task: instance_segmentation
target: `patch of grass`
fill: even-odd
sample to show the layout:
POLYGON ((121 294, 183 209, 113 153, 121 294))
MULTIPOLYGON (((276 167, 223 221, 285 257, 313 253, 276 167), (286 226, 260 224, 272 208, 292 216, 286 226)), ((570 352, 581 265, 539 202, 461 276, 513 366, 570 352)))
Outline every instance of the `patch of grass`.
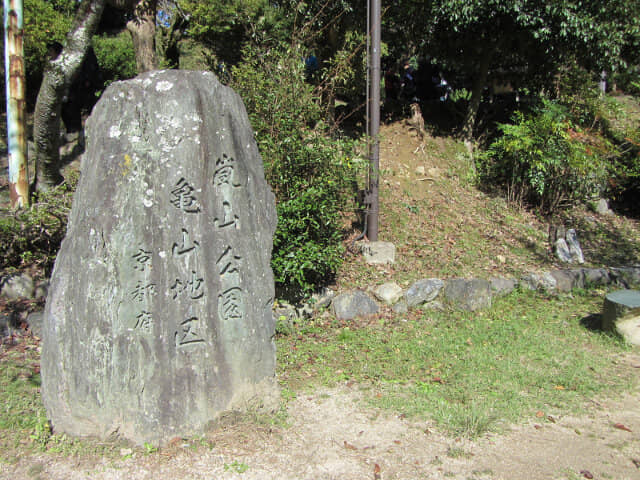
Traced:
POLYGON ((39 343, 31 337, 14 337, 13 343, 0 345, 0 462, 13 463, 18 456, 30 451, 50 452, 65 455, 97 455, 116 458, 118 449, 123 445, 115 442, 103 443, 93 439, 76 439, 63 434, 54 435, 51 430, 40 395, 39 343))
POLYGON ((404 315, 374 318, 363 323, 351 322, 349 326, 330 317, 307 321, 295 335, 278 339, 279 375, 285 386, 292 390, 311 387, 320 383, 332 386, 348 380, 369 386, 367 395, 373 405, 412 415, 431 418, 448 431, 458 436, 475 437, 487 431, 499 429, 504 422, 518 422, 541 410, 552 412, 577 411, 588 398, 603 392, 609 393, 629 387, 634 378, 612 362, 612 356, 629 348, 607 334, 586 329, 580 322, 584 317, 601 309, 602 292, 582 292, 554 297, 523 291, 496 301, 491 309, 480 312, 410 312, 404 315))

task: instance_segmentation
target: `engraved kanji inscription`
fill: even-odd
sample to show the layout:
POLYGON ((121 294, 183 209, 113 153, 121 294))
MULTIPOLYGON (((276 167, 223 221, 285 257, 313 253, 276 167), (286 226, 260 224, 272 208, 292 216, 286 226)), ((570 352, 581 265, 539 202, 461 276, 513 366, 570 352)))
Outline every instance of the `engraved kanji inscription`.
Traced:
POLYGON ((216 159, 216 169, 214 175, 213 182, 215 186, 230 185, 234 187, 240 186, 240 183, 234 183, 233 176, 234 178, 235 162, 234 157, 228 157, 225 153, 221 158, 216 159))
POLYGON ((230 245, 219 258, 217 261, 218 270, 221 276, 232 273, 239 273, 240 263, 241 257, 233 254, 233 250, 230 245))
POLYGON ((131 257, 134 261, 133 268, 140 271, 145 271, 146 269, 151 267, 152 259, 152 252, 144 250, 143 248, 139 248, 137 252, 131 257))
POLYGON ((233 287, 226 290, 219 295, 218 312, 221 319, 225 321, 241 319, 244 313, 244 303, 242 294, 242 290, 238 287, 233 287))
POLYGON ((229 201, 224 200, 223 203, 223 215, 222 222, 217 216, 214 220, 214 225, 218 228, 223 228, 233 226, 237 229, 240 229, 239 217, 233 213, 233 209, 229 201))
POLYGON ((138 315, 136 317, 136 321, 134 326, 134 330, 139 330, 145 333, 151 333, 153 325, 153 319, 151 313, 147 311, 143 311, 138 315))
POLYGON ((170 288, 173 293, 173 299, 176 299, 180 294, 185 293, 193 300, 201 298, 204 296, 204 283, 203 278, 199 278, 196 272, 192 271, 190 278, 184 281, 176 279, 174 283, 170 288))
POLYGON ((134 288, 134 290, 130 292, 130 294, 134 301, 143 302, 145 299, 148 300, 153 296, 157 295, 156 285, 152 283, 145 283, 140 280, 139 279, 134 288))
POLYGON ((175 345, 178 348, 205 342, 199 331, 200 327, 200 320, 196 317, 191 317, 182 322, 179 327, 178 331, 176 331, 174 335, 175 345))
POLYGON ((186 213, 197 213, 201 210, 197 200, 193 193, 195 189, 182 177, 171 192, 172 197, 171 202, 172 205, 186 213))
POLYGON ((182 244, 174 243, 172 247, 172 252, 174 257, 179 257, 191 252, 199 248, 199 242, 195 241, 191 241, 189 233, 186 229, 182 228, 182 244))

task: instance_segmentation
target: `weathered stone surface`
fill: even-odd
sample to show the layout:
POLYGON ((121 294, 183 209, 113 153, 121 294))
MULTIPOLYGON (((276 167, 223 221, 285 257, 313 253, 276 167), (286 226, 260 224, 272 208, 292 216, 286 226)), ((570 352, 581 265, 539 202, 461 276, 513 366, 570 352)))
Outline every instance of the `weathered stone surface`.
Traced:
POLYGON ((599 199, 595 207, 596 212, 601 215, 614 215, 614 213, 609 207, 608 201, 609 200, 603 198, 599 199))
POLYGON ((265 182, 262 164, 242 100, 209 73, 182 71, 149 72, 132 80, 113 84, 104 93, 87 123, 87 151, 82 160, 82 173, 75 197, 66 237, 56 261, 45 311, 42 351, 43 401, 55 431, 80 435, 119 435, 137 442, 163 442, 178 436, 195 435, 224 411, 272 405, 276 400, 274 325, 271 308, 275 291, 270 260, 276 217, 273 194, 265 182))
POLYGON ((2 338, 10 335, 11 331, 11 314, 4 312, 0 312, 0 338, 2 338))
POLYGON ((582 282, 581 270, 556 270, 550 272, 551 276, 555 279, 556 283, 556 289, 561 292, 568 292, 575 288, 580 287, 582 282))
POLYGON ((563 238, 557 239, 555 244, 556 250, 556 256, 561 262, 570 263, 573 261, 571 257, 571 253, 569 250, 569 245, 567 245, 567 241, 563 238))
POLYGON ((439 294, 445 283, 440 279, 434 278, 426 279, 419 280, 410 286, 410 288, 405 292, 404 297, 407 304, 410 308, 429 302, 435 299, 439 294))
POLYGON ((569 229, 566 233, 566 241, 571 257, 572 263, 584 264, 584 258, 582 250, 579 243, 575 229, 569 229))
POLYGON ((368 264, 393 264, 395 261, 395 244, 388 242, 383 242, 379 241, 377 242, 363 242, 361 245, 361 250, 365 259, 368 264))
POLYGON ((491 288, 493 296, 504 296, 510 294, 516 288, 518 284, 517 280, 510 278, 504 278, 498 277, 490 280, 491 288))
POLYGON ((27 298, 29 299, 34 298, 35 288, 33 279, 27 274, 11 274, 0 279, 0 295, 10 300, 16 300, 22 298, 27 298))
POLYGON ((557 256, 560 261, 567 263, 572 263, 573 261, 570 249, 566 242, 565 238, 558 238, 555 242, 555 251, 557 256))
POLYGON ((604 300, 602 320, 602 326, 603 330, 613 332, 619 335, 629 343, 638 346, 640 345, 640 291, 632 290, 618 290, 607 295, 604 300))
POLYGON ((629 288, 636 285, 640 285, 640 267, 623 267, 619 268, 611 268, 610 271, 611 276, 615 277, 615 283, 616 283, 626 288, 629 288))
POLYGON ((586 268, 582 270, 584 279, 584 283, 585 287, 596 286, 605 286, 611 284, 612 282, 611 276, 607 270, 603 268, 586 268))
POLYGON ((27 319, 27 323, 29 327, 29 331, 35 336, 41 338, 42 334, 44 319, 44 315, 43 311, 36 311, 38 312, 33 312, 28 315, 27 319))
POLYGON ((462 310, 474 311, 491 306, 491 285, 488 281, 479 279, 451 279, 446 282, 444 289, 444 296, 451 305, 462 310))
POLYGON ((38 299, 42 298, 46 298, 48 294, 49 284, 49 280, 42 280, 44 281, 37 282, 35 286, 34 297, 34 298, 38 299))
POLYGON ((315 310, 319 310, 326 307, 330 306, 333 299, 336 295, 335 291, 327 287, 323 287, 320 292, 313 294, 312 299, 312 305, 315 310))
POLYGON ((521 278, 520 285, 528 289, 533 290, 543 290, 549 292, 553 292, 556 288, 556 281, 554 277, 548 272, 539 273, 532 273, 526 274, 521 278))
POLYGON ((349 320, 364 315, 374 314, 378 312, 379 308, 375 301, 369 297, 366 293, 360 290, 356 290, 341 294, 335 297, 332 302, 332 305, 334 313, 338 319, 349 320))
POLYGON ((389 282, 384 284, 380 285, 374 290, 374 294, 378 300, 385 302, 387 304, 392 305, 402 298, 403 291, 401 287, 397 284, 393 282, 389 282))
POLYGON ((398 313, 400 314, 409 312, 408 311, 408 306, 405 300, 403 300, 403 299, 392 305, 392 310, 394 313, 398 313))

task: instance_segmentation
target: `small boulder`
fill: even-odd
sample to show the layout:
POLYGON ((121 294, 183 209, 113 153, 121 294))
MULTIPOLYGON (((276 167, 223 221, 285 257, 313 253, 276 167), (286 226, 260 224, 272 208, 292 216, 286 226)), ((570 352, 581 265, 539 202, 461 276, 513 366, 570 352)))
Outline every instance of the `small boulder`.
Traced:
POLYGON ((28 315, 26 320, 29 327, 29 331, 36 337, 42 338, 42 333, 44 321, 44 311, 36 311, 38 312, 33 312, 28 315))
POLYGON ((559 260, 565 263, 572 263, 572 257, 571 252, 568 245, 564 238, 558 238, 555 242, 555 253, 559 260))
POLYGON ((566 233, 566 242, 568 246, 571 257, 572 263, 584 264, 584 258, 582 250, 579 243, 575 229, 569 229, 566 233))
POLYGON ((540 274, 536 273, 530 273, 523 276, 519 284, 528 289, 533 290, 543 290, 549 292, 556 290, 557 286, 556 279, 549 272, 545 272, 540 274))
POLYGON ((444 290, 444 295, 448 302, 455 307, 463 310, 474 311, 491 306, 491 285, 488 281, 480 279, 452 279, 447 281, 444 290))
POLYGON ((556 285, 556 289, 560 292, 568 292, 577 286, 579 280, 578 276, 574 270, 556 270, 549 273, 555 279, 556 285))
POLYGON ((28 275, 23 273, 24 274, 12 274, 6 276, 0 280, 0 295, 10 300, 16 300, 22 298, 27 298, 29 299, 34 298, 35 290, 34 280, 28 275))
POLYGON ((384 284, 377 287, 373 292, 377 299, 386 303, 387 304, 392 305, 399 301, 402 297, 403 290, 400 286, 393 282, 389 282, 384 284))
POLYGON ((336 296, 332 302, 333 311, 337 318, 343 320, 348 320, 365 315, 374 314, 378 312, 379 308, 375 301, 368 296, 365 292, 358 290, 349 292, 336 296))
POLYGON ((611 276, 607 270, 603 268, 586 268, 582 270, 584 279, 584 283, 585 287, 596 286, 604 286, 609 285, 613 282, 611 276))
POLYGON ((410 288, 405 292, 404 297, 409 308, 413 307, 432 301, 438 296, 444 285, 444 283, 441 279, 433 278, 425 279, 419 280, 410 286, 410 288))
POLYGON ((510 278, 494 278, 490 280, 491 290, 493 296, 504 296, 510 294, 516 288, 518 284, 517 280, 510 278))
POLYGON ((323 287, 319 292, 313 294, 312 299, 312 304, 314 309, 317 310, 328 307, 331 303, 333 299, 336 295, 335 291, 327 287, 323 287))
POLYGON ((368 264, 391 264, 395 263, 395 244, 388 242, 382 242, 365 242, 361 244, 361 250, 365 259, 368 264))
POLYGON ((401 300, 394 304, 392 307, 393 312, 399 314, 407 313, 408 311, 408 306, 405 300, 401 298, 401 300))
POLYGON ((595 206, 595 210, 598 214, 607 216, 610 215, 614 215, 614 213, 609 207, 608 200, 601 198, 601 200, 600 198, 595 206))

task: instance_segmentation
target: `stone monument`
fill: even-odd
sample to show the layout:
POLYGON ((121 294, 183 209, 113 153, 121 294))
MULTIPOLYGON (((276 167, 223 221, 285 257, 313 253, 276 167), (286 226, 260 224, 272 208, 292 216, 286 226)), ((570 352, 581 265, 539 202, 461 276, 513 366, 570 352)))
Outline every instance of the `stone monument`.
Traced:
POLYGON ((197 434, 224 411, 275 406, 278 398, 275 370, 274 323, 271 310, 275 290, 270 260, 276 220, 274 197, 265 181, 263 166, 243 103, 238 95, 208 72, 164 71, 148 73, 129 81, 114 83, 106 90, 87 123, 87 146, 67 232, 56 262, 45 312, 42 351, 42 394, 47 413, 56 432, 103 437, 116 435, 134 441, 163 443, 175 437, 197 434))

